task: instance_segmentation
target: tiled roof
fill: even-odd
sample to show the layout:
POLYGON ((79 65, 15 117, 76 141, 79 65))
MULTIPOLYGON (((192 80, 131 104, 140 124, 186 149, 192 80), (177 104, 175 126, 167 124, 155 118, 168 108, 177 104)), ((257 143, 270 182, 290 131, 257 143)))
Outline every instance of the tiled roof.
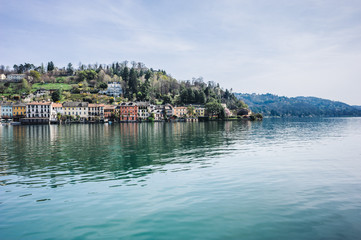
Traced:
POLYGON ((53 103, 51 102, 31 102, 26 105, 50 105, 53 103))
POLYGON ((62 107, 62 104, 60 103, 53 103, 53 107, 62 107))
POLYGON ((63 107, 88 107, 88 104, 90 103, 86 102, 64 102, 63 105, 63 107))

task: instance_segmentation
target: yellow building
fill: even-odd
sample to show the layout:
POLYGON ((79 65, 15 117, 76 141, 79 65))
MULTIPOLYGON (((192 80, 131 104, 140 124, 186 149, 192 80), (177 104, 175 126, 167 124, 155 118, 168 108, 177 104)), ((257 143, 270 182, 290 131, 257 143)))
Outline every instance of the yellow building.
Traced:
POLYGON ((200 117, 204 117, 205 115, 205 108, 197 107, 199 108, 195 108, 195 112, 196 116, 200 117))
POLYGON ((26 116, 26 104, 16 104, 14 105, 13 106, 13 117, 16 118, 22 118, 26 116))
POLYGON ((186 116, 188 112, 187 107, 174 107, 174 115, 176 115, 178 117, 184 117, 186 116))

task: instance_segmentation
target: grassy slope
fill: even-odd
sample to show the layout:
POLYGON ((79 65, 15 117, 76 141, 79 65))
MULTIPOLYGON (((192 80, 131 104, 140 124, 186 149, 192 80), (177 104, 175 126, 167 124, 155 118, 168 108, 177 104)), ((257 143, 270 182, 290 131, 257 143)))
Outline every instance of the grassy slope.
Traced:
POLYGON ((34 89, 48 89, 46 90, 52 89, 56 89, 69 90, 73 87, 69 84, 61 83, 48 83, 44 84, 38 83, 36 83, 32 85, 33 90, 34 89))

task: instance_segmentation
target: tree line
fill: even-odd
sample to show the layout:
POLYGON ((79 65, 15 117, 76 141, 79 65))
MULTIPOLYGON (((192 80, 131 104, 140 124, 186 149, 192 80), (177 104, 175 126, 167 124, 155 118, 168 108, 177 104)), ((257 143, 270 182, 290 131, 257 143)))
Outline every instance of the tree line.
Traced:
POLYGON ((65 67, 56 67, 52 60, 46 64, 42 64, 38 66, 28 63, 16 65, 11 69, 0 64, 0 73, 10 74, 11 73, 24 73, 27 75, 26 82, 21 82, 27 90, 31 89, 31 84, 38 83, 42 84, 51 83, 64 83, 73 86, 69 93, 76 94, 87 92, 94 94, 98 93, 106 88, 108 82, 120 82, 122 87, 124 100, 131 101, 149 101, 153 103, 168 103, 178 105, 218 103, 226 103, 230 109, 248 108, 243 101, 237 99, 231 90, 221 88, 219 84, 212 81, 205 82, 202 77, 196 78, 185 81, 179 81, 174 78, 164 70, 160 69, 147 68, 144 63, 132 61, 115 62, 111 64, 86 64, 79 63, 77 69, 71 62, 65 67))

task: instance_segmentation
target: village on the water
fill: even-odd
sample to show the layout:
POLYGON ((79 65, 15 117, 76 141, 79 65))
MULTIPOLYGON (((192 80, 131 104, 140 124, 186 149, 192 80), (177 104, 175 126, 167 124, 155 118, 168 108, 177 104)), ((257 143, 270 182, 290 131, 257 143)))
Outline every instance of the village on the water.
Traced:
MULTIPOLYGON (((74 123, 134 122, 155 121, 193 121, 214 119, 218 119, 218 115, 211 112, 203 105, 196 104, 192 104, 181 106, 174 106, 170 104, 152 104, 146 101, 130 102, 113 102, 112 104, 81 102, 74 102, 70 101, 61 103, 59 102, 53 102, 49 99, 38 101, 33 101, 37 97, 47 95, 51 95, 55 90, 40 89, 23 99, 16 101, 6 101, 0 102, 0 118, 3 124, 6 123, 14 125, 47 124, 74 123)), ((116 97, 122 94, 122 89, 120 83, 116 82, 109 82, 106 89, 98 94, 102 94, 116 97)), ((228 109, 226 104, 221 104, 227 119, 237 119, 237 114, 228 109)), ((15 81, 24 77, 22 74, 13 74, 8 76, 8 80, 15 81)), ((251 116, 251 111, 247 109, 242 115, 241 119, 247 119, 251 116)))

